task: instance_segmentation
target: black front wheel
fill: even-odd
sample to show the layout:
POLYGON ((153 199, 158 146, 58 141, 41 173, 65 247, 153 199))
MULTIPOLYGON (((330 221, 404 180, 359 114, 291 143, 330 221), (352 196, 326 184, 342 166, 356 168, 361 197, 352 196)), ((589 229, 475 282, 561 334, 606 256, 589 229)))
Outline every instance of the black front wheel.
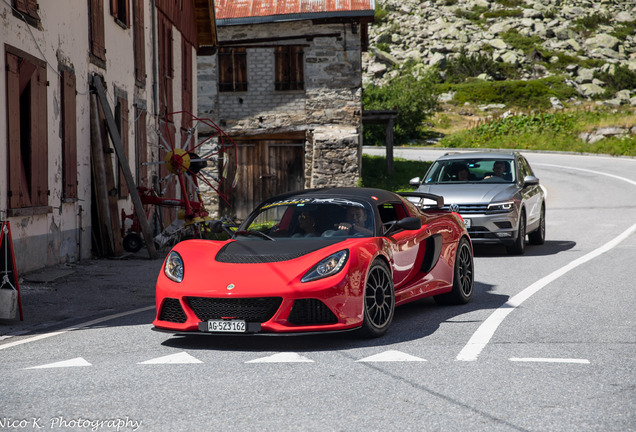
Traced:
POLYGON ((364 313, 363 324, 360 330, 361 334, 366 337, 380 337, 386 333, 393 319, 395 307, 395 296, 392 276, 386 263, 380 260, 376 260, 372 265, 368 273, 363 302, 364 313))
POLYGON ((461 238, 458 244, 454 267, 454 271, 453 286, 450 292, 433 297, 436 303, 442 305, 459 305, 468 303, 472 297, 474 286, 474 270, 473 253, 470 244, 466 238, 461 238))

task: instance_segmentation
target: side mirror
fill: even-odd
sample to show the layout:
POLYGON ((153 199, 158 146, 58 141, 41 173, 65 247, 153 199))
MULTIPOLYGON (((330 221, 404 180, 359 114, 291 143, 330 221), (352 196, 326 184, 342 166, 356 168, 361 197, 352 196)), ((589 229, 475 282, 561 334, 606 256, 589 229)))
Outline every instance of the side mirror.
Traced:
POLYGON ((421 181, 420 177, 415 177, 411 179, 410 178, 409 184, 413 186, 419 186, 421 182, 421 181))
POLYGON ((537 185, 539 184, 539 180, 537 177, 533 176, 525 176, 523 180, 524 186, 537 185))
POLYGON ((398 221, 395 226, 402 229, 407 230, 416 230, 421 228, 422 224, 421 219, 416 217, 407 217, 398 221))

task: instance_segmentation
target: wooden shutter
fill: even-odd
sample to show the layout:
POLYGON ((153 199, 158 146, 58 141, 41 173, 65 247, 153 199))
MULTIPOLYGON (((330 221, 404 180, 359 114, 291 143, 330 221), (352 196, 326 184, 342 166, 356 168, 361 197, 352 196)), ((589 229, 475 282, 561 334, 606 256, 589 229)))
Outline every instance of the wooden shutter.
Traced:
POLYGON ((9 208, 19 208, 24 206, 23 197, 28 198, 29 194, 26 189, 27 183, 22 181, 22 174, 24 170, 22 166, 21 149, 20 118, 20 81, 19 70, 20 60, 17 56, 7 53, 6 57, 7 67, 7 109, 8 131, 8 154, 9 208))
POLYGON ((90 0, 90 6, 89 10, 90 14, 90 33, 91 53, 96 57, 104 61, 106 60, 105 56, 106 52, 105 45, 104 24, 103 7, 103 0, 90 0))
POLYGON ((236 48, 233 53, 234 61, 234 73, 235 91, 247 91, 247 61, 246 48, 236 48))
MULTIPOLYGON (((116 117, 118 121, 119 131, 122 145, 127 163, 129 164, 129 111, 127 97, 120 93, 117 97, 116 117)), ((119 163, 118 164, 119 178, 118 182, 119 186, 119 198, 126 198, 129 194, 129 190, 121 165, 122 162, 118 158, 119 163)))
POLYGON ((182 39, 182 63, 183 61, 182 70, 182 111, 184 111, 182 123, 183 127, 187 127, 191 119, 190 115, 187 113, 193 113, 193 81, 192 83, 193 73, 192 63, 193 59, 192 52, 193 46, 184 39, 182 39))
POLYGON ((304 87, 304 66, 303 62, 304 52, 302 47, 294 46, 281 46, 275 48, 275 90, 302 90, 304 87))
POLYGON ((159 83, 160 115, 173 112, 172 63, 172 51, 171 24, 163 14, 159 13, 158 17, 159 37, 159 72, 160 70, 159 83))
POLYGON ((134 25, 133 29, 134 37, 134 51, 135 73, 136 83, 141 87, 145 87, 146 80, 145 61, 145 41, 144 18, 144 4, 143 0, 133 0, 134 25))
POLYGON ((38 4, 37 0, 14 0, 14 7, 20 12, 28 16, 37 20, 41 20, 37 12, 38 8, 38 4))
POLYGON ((65 199, 77 199, 77 158, 76 109, 76 77, 72 70, 62 70, 62 120, 63 124, 62 133, 63 161, 63 195, 65 199))

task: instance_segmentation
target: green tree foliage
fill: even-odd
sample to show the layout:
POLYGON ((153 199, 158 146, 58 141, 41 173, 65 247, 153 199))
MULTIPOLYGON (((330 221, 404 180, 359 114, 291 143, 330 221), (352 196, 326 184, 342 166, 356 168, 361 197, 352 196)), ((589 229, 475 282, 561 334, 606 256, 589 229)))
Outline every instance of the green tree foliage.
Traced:
MULTIPOLYGON (((363 106, 365 110, 398 110, 398 115, 394 125, 394 142, 399 145, 407 143, 411 140, 419 138, 426 129, 424 122, 438 107, 437 96, 434 89, 435 76, 432 71, 419 78, 408 72, 395 78, 382 87, 372 85, 364 89, 362 97, 363 106)), ((385 145, 386 125, 364 125, 364 141, 366 145, 385 145)))

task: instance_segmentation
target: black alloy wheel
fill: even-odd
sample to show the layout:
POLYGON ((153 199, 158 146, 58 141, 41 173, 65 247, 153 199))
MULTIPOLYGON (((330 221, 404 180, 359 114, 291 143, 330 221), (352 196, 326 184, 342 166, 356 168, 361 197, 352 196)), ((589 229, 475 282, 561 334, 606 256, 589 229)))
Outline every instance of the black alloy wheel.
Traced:
POLYGON ((436 303, 440 305, 460 305, 468 303, 472 298, 474 286, 474 270, 473 253, 470 244, 466 238, 462 238, 459 242, 455 259, 453 286, 450 292, 441 295, 433 296, 436 303))
POLYGON ((365 286, 364 300, 364 315, 363 324, 360 330, 363 335, 367 337, 379 337, 385 334, 391 323, 394 315, 395 305, 395 298, 394 287, 392 277, 387 264, 380 260, 376 260, 370 268, 365 286))

